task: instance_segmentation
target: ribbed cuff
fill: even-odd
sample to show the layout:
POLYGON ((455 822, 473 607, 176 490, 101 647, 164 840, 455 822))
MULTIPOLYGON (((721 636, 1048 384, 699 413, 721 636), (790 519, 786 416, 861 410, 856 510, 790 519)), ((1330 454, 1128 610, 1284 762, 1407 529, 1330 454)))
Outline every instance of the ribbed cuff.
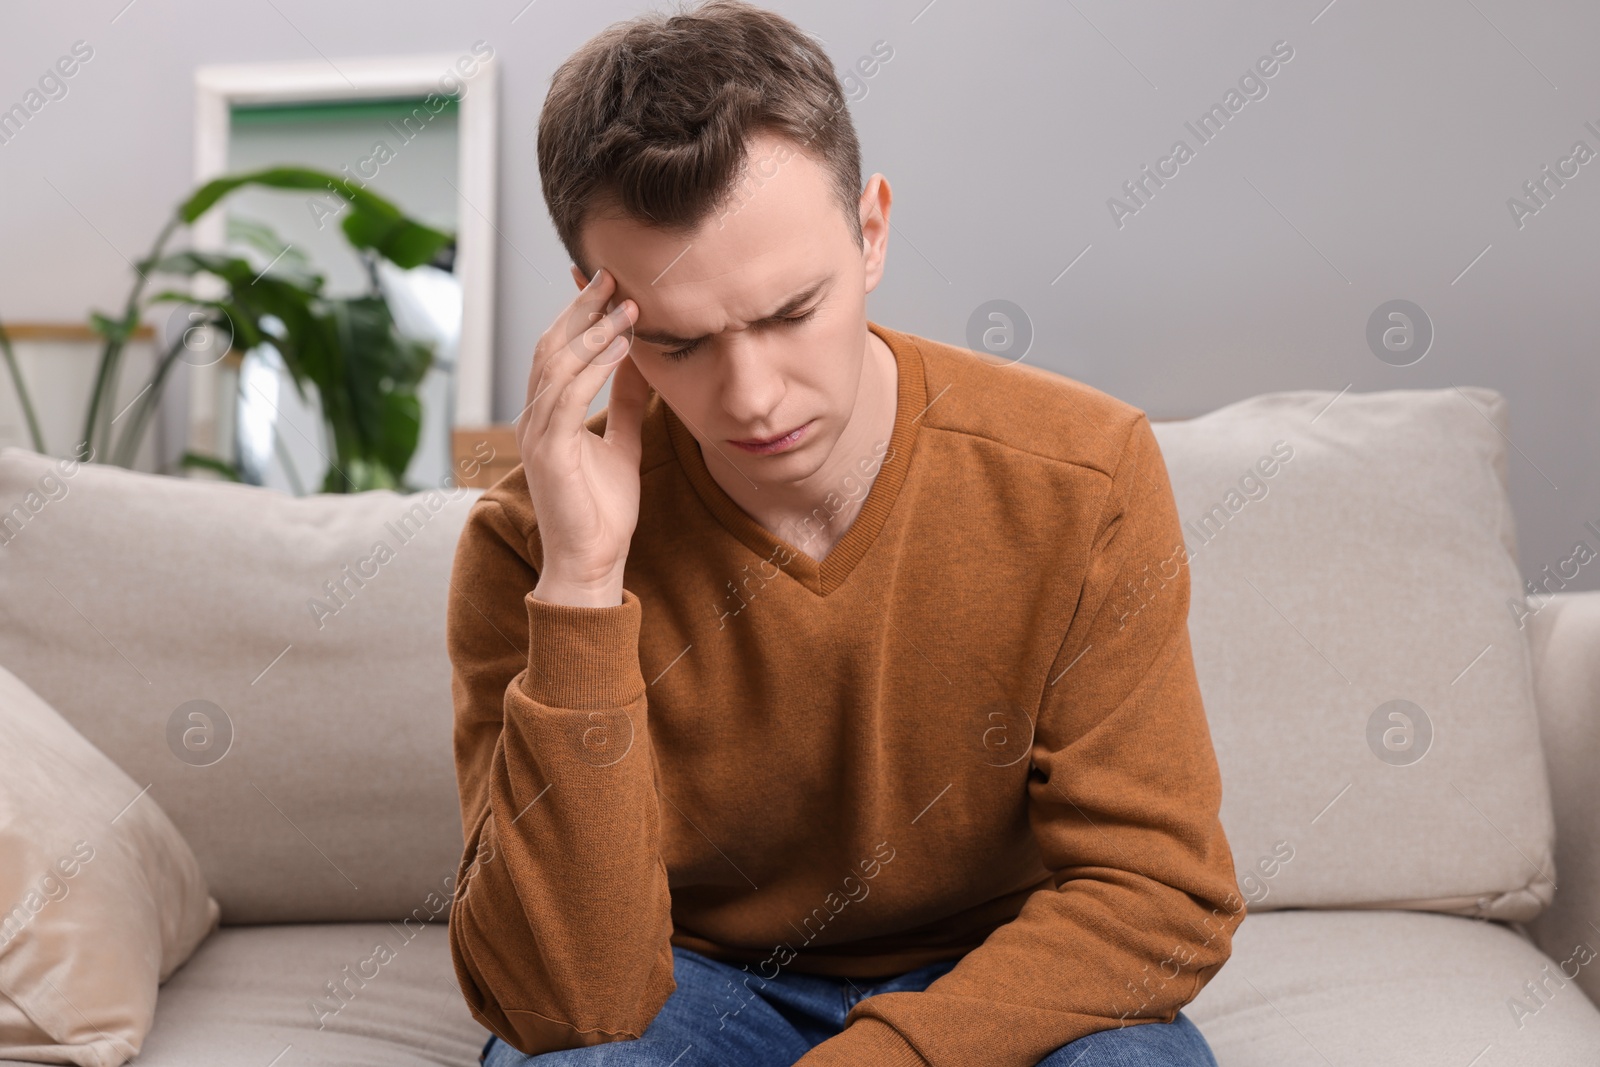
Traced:
POLYGON ((525 596, 529 630, 529 659, 522 685, 526 696, 546 707, 581 710, 619 708, 634 703, 645 691, 638 650, 642 611, 639 599, 625 588, 621 605, 597 607, 556 604, 536 598, 531 591, 525 596))
POLYGON ((794 1067, 904 1067, 930 1067, 927 1063, 893 1027, 872 1016, 860 1016, 838 1034, 820 1043, 795 1062, 794 1067))

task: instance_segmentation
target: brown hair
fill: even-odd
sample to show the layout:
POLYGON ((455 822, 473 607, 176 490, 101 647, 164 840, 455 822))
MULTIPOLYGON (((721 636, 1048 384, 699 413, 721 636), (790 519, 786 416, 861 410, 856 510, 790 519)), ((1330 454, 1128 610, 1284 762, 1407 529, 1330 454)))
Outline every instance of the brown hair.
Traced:
POLYGON ((791 21, 740 0, 708 0, 691 11, 670 16, 655 11, 609 26, 579 48, 556 71, 538 124, 537 153, 544 198, 561 241, 584 275, 593 277, 578 243, 581 223, 598 212, 610 210, 668 232, 691 232, 746 179, 749 135, 766 131, 790 141, 827 170, 858 246, 863 242, 858 205, 861 189, 859 145, 838 78, 820 45, 791 21))

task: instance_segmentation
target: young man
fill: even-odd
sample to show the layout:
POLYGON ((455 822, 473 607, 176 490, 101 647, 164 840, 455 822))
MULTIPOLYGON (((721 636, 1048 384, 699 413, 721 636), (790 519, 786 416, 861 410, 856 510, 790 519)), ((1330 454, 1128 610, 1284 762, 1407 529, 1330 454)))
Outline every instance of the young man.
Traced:
POLYGON ((1188 574, 1154 573, 1183 543, 1165 467, 1144 413, 1080 382, 869 323, 864 302, 884 274, 892 192, 880 173, 861 186, 858 145, 827 56, 789 21, 738 2, 713 2, 679 17, 651 15, 604 30, 557 71, 537 141, 544 194, 581 291, 538 341, 517 426, 522 463, 475 503, 458 547, 448 606, 457 765, 466 842, 448 933, 459 981, 472 1012, 491 1032, 486 1063, 993 1067, 1215 1064, 1202 1036, 1180 1011, 1225 963, 1243 908, 1219 814, 1220 779, 1187 642, 1188 574), (609 376, 609 409, 585 416, 609 376))

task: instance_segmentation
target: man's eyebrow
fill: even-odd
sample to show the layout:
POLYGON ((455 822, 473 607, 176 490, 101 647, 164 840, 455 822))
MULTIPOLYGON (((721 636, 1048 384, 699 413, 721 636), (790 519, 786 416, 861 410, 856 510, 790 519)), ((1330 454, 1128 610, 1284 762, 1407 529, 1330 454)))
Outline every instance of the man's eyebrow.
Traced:
MULTIPOLYGON (((751 325, 758 325, 792 315, 823 290, 835 281, 836 275, 830 274, 799 290, 772 312, 752 322, 751 325)), ((703 340, 707 335, 697 338, 684 338, 668 333, 646 331, 635 329, 632 335, 637 339, 663 347, 681 347, 703 340)))

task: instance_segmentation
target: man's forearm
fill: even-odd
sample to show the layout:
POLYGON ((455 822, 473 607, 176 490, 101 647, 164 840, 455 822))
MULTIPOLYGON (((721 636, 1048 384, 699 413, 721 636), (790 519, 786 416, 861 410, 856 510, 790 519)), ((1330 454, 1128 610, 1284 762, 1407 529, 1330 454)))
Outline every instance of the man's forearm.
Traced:
POLYGON ((489 766, 487 805, 470 831, 466 854, 493 858, 473 866, 458 889, 449 924, 452 953, 469 1004, 480 1021, 522 1052, 538 1053, 639 1037, 673 990, 670 898, 659 846, 658 808, 638 651, 639 603, 630 595, 614 606, 588 607, 550 602, 528 595, 529 665, 504 691, 504 723, 489 766))

